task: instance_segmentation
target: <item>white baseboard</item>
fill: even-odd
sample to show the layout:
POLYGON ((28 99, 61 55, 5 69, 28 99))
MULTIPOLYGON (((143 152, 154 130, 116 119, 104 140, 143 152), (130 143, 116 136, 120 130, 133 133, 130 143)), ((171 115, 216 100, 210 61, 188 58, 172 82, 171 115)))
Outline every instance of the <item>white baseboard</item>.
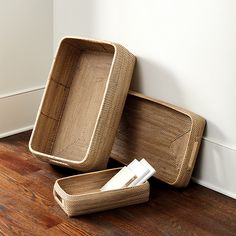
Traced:
POLYGON ((24 132, 30 130, 32 130, 34 126, 35 125, 31 125, 29 126, 23 127, 13 130, 7 131, 9 132, 2 133, 0 134, 0 138, 8 137, 9 136, 24 132))
POLYGON ((37 112, 40 102, 44 90, 44 86, 40 86, 40 87, 19 91, 9 94, 3 95, 5 96, 0 96, 0 138, 1 138, 25 131, 33 128, 33 124, 34 124, 37 112))
POLYGON ((233 198, 236 199, 236 170, 235 172, 236 164, 236 150, 208 140, 203 139, 201 148, 196 164, 192 179, 199 184, 233 198))
POLYGON ((10 97, 14 97, 16 96, 25 94, 35 92, 41 90, 43 90, 45 87, 45 85, 43 85, 41 86, 33 87, 19 90, 7 93, 1 94, 0 95, 0 100, 5 99, 10 97))
POLYGON ((236 199, 236 194, 231 192, 232 191, 228 191, 224 188, 222 188, 218 186, 212 184, 203 180, 197 179, 194 177, 192 177, 192 180, 198 184, 203 186, 209 189, 213 190, 229 197, 236 199))

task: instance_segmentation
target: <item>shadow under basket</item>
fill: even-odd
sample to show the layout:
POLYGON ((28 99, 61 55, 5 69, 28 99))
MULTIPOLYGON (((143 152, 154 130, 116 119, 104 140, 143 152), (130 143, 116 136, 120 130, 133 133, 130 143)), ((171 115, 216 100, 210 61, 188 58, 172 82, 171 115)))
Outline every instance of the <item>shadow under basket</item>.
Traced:
POLYGON ((149 194, 150 190, 148 181, 140 185, 133 187, 128 187, 120 189, 107 191, 100 191, 100 188, 112 178, 121 168, 114 168, 116 169, 111 169, 72 176, 59 179, 55 182, 53 193, 56 201, 65 212, 69 216, 73 216, 85 214, 107 210, 145 202, 149 201, 149 194))
POLYGON ((82 171, 86 171, 102 169, 106 167, 109 156, 118 126, 132 76, 135 61, 135 57, 119 44, 76 38, 64 38, 60 44, 55 61, 50 74, 45 93, 43 97, 33 132, 30 140, 29 147, 32 153, 42 160, 54 164, 68 167, 82 171))
POLYGON ((130 163, 134 158, 139 159, 145 158, 156 170, 154 177, 173 186, 180 187, 184 187, 188 184, 191 177, 194 166, 200 145, 205 125, 205 121, 202 117, 191 112, 173 105, 147 97, 139 93, 130 91, 128 95, 118 131, 111 153, 112 158, 126 165, 130 163))

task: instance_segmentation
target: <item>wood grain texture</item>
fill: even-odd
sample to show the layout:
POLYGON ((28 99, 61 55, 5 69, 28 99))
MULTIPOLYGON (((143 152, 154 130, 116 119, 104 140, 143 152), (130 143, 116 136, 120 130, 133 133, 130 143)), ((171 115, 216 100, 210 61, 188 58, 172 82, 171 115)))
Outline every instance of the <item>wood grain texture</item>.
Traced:
POLYGON ((36 121, 36 123, 30 143, 30 149, 36 156, 45 161, 55 164, 69 167, 83 171, 102 169, 106 167, 115 136, 117 130, 132 76, 135 61, 135 57, 127 50, 119 44, 76 38, 64 38, 61 43, 49 77, 42 103, 36 121))
POLYGON ((205 120, 201 117, 193 113, 178 107, 150 98, 138 93, 130 91, 128 95, 118 131, 111 153, 111 157, 124 164, 128 164, 135 158, 140 160, 144 157, 156 170, 155 177, 171 185, 178 187, 183 187, 187 185, 191 176, 199 148, 205 124, 205 120))
MULTIPOLYGON (((78 174, 79 172, 69 169, 54 167, 33 157, 27 148, 30 132, 27 132, 0 140, 0 235, 12 236, 19 235, 41 236, 46 235, 53 236, 57 235, 84 236, 148 236, 171 235, 187 235, 203 236, 214 235, 234 236, 236 231, 236 201, 232 199, 193 183, 184 189, 177 189, 153 179, 150 182, 151 189, 149 202, 145 203, 88 215, 80 216, 72 218, 68 218, 55 201, 53 197, 52 191, 55 180, 62 177, 78 174)), ((109 163, 109 167, 115 167, 119 164, 113 161, 109 163)))

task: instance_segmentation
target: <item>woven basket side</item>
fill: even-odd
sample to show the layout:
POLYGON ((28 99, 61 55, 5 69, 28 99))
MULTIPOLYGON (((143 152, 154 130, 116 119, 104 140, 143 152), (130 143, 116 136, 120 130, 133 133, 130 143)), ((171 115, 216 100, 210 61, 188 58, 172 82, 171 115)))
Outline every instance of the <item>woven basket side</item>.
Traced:
POLYGON ((111 157, 124 164, 127 164, 135 158, 140 159, 145 158, 158 170, 154 176, 155 177, 171 185, 178 187, 183 187, 187 185, 190 179, 196 159, 201 141, 205 123, 203 118, 191 112, 173 105, 147 97, 142 94, 130 91, 125 107, 120 125, 112 151, 111 157))
POLYGON ((124 105, 132 75, 135 61, 135 57, 123 47, 117 44, 102 42, 94 40, 73 38, 64 38, 59 48, 57 56, 51 70, 44 95, 41 104, 36 123, 29 146, 31 151, 34 155, 42 160, 56 165, 60 165, 84 171, 102 169, 106 167, 109 156, 124 105), (53 153, 55 146, 55 140, 57 140, 58 132, 65 105, 70 89, 72 75, 74 70, 70 71, 69 61, 76 62, 80 51, 77 47, 78 41, 80 42, 80 49, 84 50, 88 49, 93 51, 100 51, 104 53, 115 53, 106 88, 106 92, 104 94, 103 101, 99 116, 97 119, 92 138, 86 155, 83 160, 70 159, 64 158, 59 155, 53 153), (50 91, 58 91, 57 86, 61 92, 56 100, 59 104, 63 103, 62 107, 50 109, 50 102, 51 96, 47 97, 50 91), (40 125, 45 118, 49 121, 46 130, 43 129, 43 125, 40 125), (65 71, 60 72, 60 65, 65 65, 65 71), (66 52, 71 52, 71 56, 67 56, 66 52), (64 50, 59 49, 63 44, 64 50), (66 55, 65 58, 61 58, 61 55, 66 55), (52 83, 57 84, 51 87, 52 83), (60 76, 61 73, 66 76, 60 76))
POLYGON ((118 127, 123 109, 130 84, 133 72, 135 62, 135 58, 130 52, 120 45, 116 45, 116 50, 115 61, 114 59, 106 94, 105 92, 104 100, 100 115, 98 119, 97 124, 91 144, 89 150, 88 154, 84 162, 77 165, 72 163, 72 167, 81 171, 87 171, 103 169, 106 167, 112 147, 118 127))
POLYGON ((181 168, 175 182, 171 183, 170 184, 176 187, 186 187, 188 184, 192 175, 192 174, 197 157, 198 153, 201 143, 205 125, 206 124, 205 119, 195 114, 191 113, 190 114, 192 122, 192 127, 187 147, 186 154, 183 159, 181 168))
MULTIPOLYGON (((96 192, 93 194, 87 194, 83 195, 73 196, 73 200, 61 198, 63 203, 57 201, 62 209, 63 209, 68 216, 73 216, 87 214, 121 207, 146 202, 149 200, 149 184, 147 181, 145 184, 135 187, 103 192, 96 192)), ((54 197, 56 193, 55 191, 54 197)))

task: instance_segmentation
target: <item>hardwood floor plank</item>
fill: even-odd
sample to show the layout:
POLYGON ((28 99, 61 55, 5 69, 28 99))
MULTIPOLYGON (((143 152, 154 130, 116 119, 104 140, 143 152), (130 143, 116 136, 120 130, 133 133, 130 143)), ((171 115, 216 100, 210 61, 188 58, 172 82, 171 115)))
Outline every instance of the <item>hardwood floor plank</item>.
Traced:
POLYGON ((85 230, 81 228, 79 228, 73 225, 68 223, 69 222, 65 222, 65 223, 58 224, 58 225, 54 227, 49 230, 49 233, 56 233, 56 231, 59 235, 62 234, 63 234, 71 236, 81 235, 82 236, 91 236, 91 234, 90 234, 85 230))
MULTIPOLYGON (((155 180, 150 180, 151 188, 150 201, 146 203, 78 217, 68 218, 55 201, 52 194, 52 191, 55 180, 61 177, 77 174, 77 171, 52 166, 39 160, 31 155, 28 149, 28 143, 30 132, 26 132, 0 140, 0 235, 29 235, 33 236, 44 235, 61 236, 59 235, 106 236, 139 236, 172 235, 200 235, 213 235, 236 236, 236 201, 232 199, 193 183, 184 189, 176 189, 160 182, 155 180)), ((111 162, 108 168, 118 166, 116 162, 111 162)))
POLYGON ((15 153, 7 152, 2 152, 2 151, 0 152, 1 158, 1 164, 8 168, 13 170, 18 173, 22 175, 26 175, 34 172, 40 170, 39 166, 37 166, 33 164, 22 158, 21 158, 20 154, 18 157, 15 153))
POLYGON ((15 211, 6 210, 5 212, 0 214, 0 232, 4 235, 9 236, 14 235, 12 236, 21 235, 25 235, 30 236, 34 235, 35 236, 40 236, 45 235, 46 231, 43 227, 28 220, 28 218, 19 214, 15 211))

